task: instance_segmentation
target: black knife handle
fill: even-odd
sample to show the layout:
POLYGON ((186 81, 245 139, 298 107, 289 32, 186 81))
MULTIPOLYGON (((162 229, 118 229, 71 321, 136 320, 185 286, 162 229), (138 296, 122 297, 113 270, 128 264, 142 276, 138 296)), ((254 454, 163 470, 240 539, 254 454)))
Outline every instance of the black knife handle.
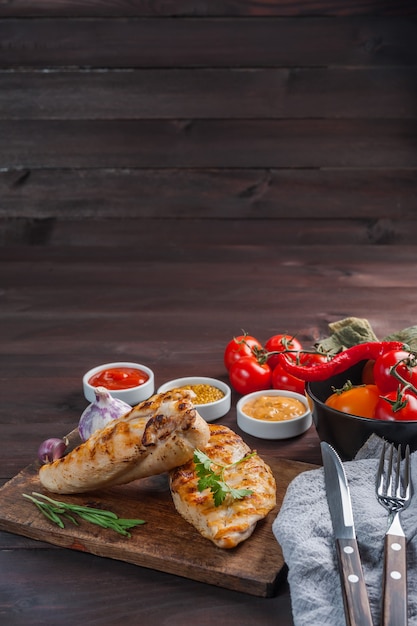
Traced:
POLYGON ((385 538, 384 588, 383 593, 383 626, 405 626, 407 623, 407 585, 406 562, 406 542, 405 537, 391 534, 387 534, 385 538))
POLYGON ((372 626, 372 620, 367 591, 363 575, 359 552, 356 539, 337 539, 336 543, 339 562, 343 597, 347 626, 372 626))

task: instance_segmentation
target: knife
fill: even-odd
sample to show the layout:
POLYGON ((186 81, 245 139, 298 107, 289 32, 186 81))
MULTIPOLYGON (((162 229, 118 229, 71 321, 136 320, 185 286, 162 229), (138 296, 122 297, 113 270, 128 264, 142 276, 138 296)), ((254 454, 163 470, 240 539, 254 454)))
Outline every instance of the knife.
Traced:
POLYGON ((368 597, 361 564, 355 532, 349 488, 344 468, 341 460, 336 451, 326 442, 321 442, 321 449, 324 467, 324 474, 327 498, 335 537, 342 589, 344 608, 347 626, 372 626, 372 620, 368 597))

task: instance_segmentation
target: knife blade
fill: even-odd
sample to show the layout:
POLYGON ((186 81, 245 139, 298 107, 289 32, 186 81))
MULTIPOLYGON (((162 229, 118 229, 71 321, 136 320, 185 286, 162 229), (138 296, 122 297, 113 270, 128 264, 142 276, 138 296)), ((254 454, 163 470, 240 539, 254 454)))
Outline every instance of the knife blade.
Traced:
POLYGON ((326 492, 335 539, 346 622, 347 626, 372 626, 372 618, 369 603, 356 537, 349 488, 343 464, 337 452, 326 442, 321 442, 321 449, 324 467, 324 473, 326 492))

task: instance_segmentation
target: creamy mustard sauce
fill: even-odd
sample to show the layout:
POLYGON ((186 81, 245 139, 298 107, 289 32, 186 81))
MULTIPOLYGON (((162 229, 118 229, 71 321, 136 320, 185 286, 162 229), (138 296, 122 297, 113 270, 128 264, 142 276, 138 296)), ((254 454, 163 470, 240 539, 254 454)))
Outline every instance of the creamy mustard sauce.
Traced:
POLYGON ((245 414, 256 419, 268 421, 283 421, 290 420, 305 413, 307 409, 303 403, 297 399, 285 396, 273 396, 263 395, 250 400, 244 404, 242 409, 245 414))

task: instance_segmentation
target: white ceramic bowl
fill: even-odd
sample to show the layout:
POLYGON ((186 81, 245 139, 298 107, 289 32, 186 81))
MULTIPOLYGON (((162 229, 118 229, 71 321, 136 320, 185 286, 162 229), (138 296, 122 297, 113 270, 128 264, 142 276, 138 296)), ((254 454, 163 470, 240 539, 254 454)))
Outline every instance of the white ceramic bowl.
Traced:
POLYGON ((243 396, 238 402, 236 407, 237 415, 237 423, 240 429, 246 433, 262 439, 286 439, 298 436, 310 428, 312 421, 312 416, 307 398, 303 395, 289 391, 272 389, 272 390, 259 391, 243 396), (278 421, 264 420, 251 417, 244 412, 244 407, 247 402, 253 399, 262 396, 285 396, 293 398, 302 402, 305 407, 305 411, 302 415, 286 420, 278 421))
POLYGON ((158 388, 158 393, 163 393, 172 389, 185 386, 190 386, 204 384, 213 386, 221 390, 225 395, 218 400, 204 404, 195 404, 195 407, 199 414, 208 422, 213 421, 227 414, 231 406, 231 390, 229 386, 220 380, 208 377, 196 376, 184 377, 172 380, 165 383, 158 388))
POLYGON ((145 382, 138 386, 115 390, 109 389, 111 396, 122 400, 128 404, 133 406, 147 399, 153 395, 155 386, 154 379, 154 373, 150 368, 142 364, 131 362, 114 362, 103 364, 93 368, 86 373, 83 377, 83 388, 86 399, 90 402, 95 402, 95 387, 88 383, 92 376, 104 370, 115 368, 129 368, 138 369, 147 374, 148 378, 145 382))

